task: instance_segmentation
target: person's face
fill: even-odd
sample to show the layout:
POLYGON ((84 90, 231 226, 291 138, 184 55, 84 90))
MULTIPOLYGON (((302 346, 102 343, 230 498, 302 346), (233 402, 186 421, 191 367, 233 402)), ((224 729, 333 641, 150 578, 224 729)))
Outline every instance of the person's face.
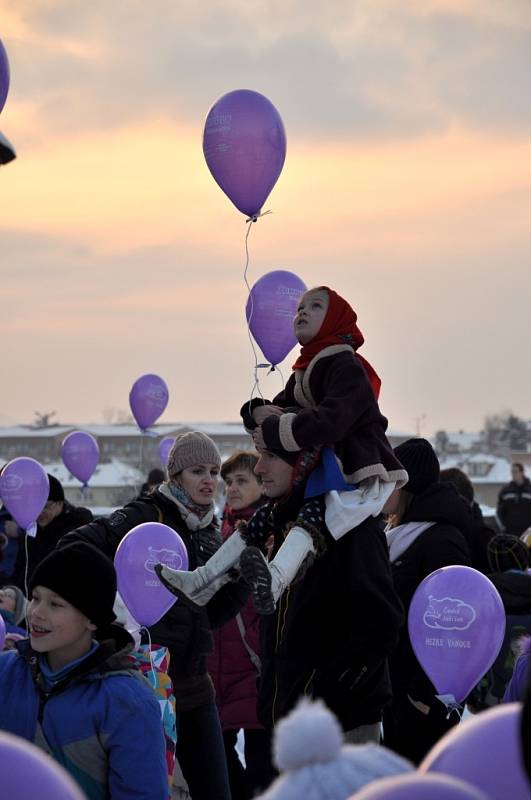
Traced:
POLYGON ((262 494, 262 488, 254 474, 247 469, 237 469, 228 473, 224 479, 227 488, 226 493, 227 501, 229 506, 232 510, 239 511, 246 508, 256 502, 262 494))
POLYGON ((38 526, 45 527, 62 513, 64 505, 63 501, 47 501, 40 515, 38 516, 37 520, 38 526))
POLYGON ((9 588, 0 589, 0 609, 10 612, 14 612, 16 605, 16 596, 15 592, 12 588, 8 587, 9 588))
POLYGON ((300 344, 306 344, 316 337, 323 323, 328 309, 329 301, 329 297, 327 292, 323 290, 314 290, 306 293, 302 296, 298 306, 297 313, 294 319, 294 329, 295 335, 300 344))
POLYGON ((216 464, 206 463, 202 463, 183 469, 177 478, 177 482, 184 488, 194 503, 201 505, 208 505, 213 502, 219 478, 219 468, 216 464))
POLYGON ((90 649, 93 631, 97 629, 85 615, 61 597, 46 587, 37 586, 33 589, 32 598, 28 611, 29 630, 31 647, 38 653, 47 653, 49 664, 52 670, 56 671, 66 664, 80 657, 90 649))
POLYGON ((512 475, 512 479, 515 483, 519 484, 523 483, 524 478, 524 474, 522 470, 521 471, 519 467, 513 466, 512 465, 511 471, 512 475))
POLYGON ((254 470, 255 474, 261 477, 263 490, 267 497, 272 498, 276 498, 281 497, 288 492, 291 486, 293 467, 276 455, 266 450, 262 450, 258 461, 254 470))
POLYGON ((400 489, 395 489, 391 494, 385 504, 382 510, 382 514, 396 514, 398 510, 400 497, 400 489))

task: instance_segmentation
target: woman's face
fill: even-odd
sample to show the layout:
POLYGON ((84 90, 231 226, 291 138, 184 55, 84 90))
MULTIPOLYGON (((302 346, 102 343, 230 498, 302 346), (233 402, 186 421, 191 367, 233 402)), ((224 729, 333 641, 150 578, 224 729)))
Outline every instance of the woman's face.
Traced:
POLYGON ((0 609, 10 612, 14 612, 16 605, 16 596, 15 592, 12 588, 8 587, 9 588, 0 589, 0 609))
POLYGON ((194 503, 201 505, 210 505, 214 500, 219 477, 220 469, 218 465, 209 463, 201 463, 196 465, 183 469, 177 478, 177 481, 188 494, 194 503))
POLYGON ((262 494, 262 487, 255 475, 247 469, 239 468, 228 473, 224 479, 227 488, 226 493, 227 501, 230 508, 235 511, 239 511, 249 506, 258 501, 262 494))

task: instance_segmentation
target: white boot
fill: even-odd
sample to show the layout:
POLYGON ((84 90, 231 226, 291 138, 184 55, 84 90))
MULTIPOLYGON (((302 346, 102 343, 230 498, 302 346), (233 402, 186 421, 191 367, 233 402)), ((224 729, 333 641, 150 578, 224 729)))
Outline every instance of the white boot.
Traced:
POLYGON ((305 529, 299 526, 292 528, 272 561, 268 563, 258 548, 252 547, 247 547, 240 559, 240 568, 242 575, 253 591, 253 603, 257 612, 261 614, 270 614, 274 612, 276 604, 279 598, 295 577, 307 556, 316 552, 312 537, 305 529))
POLYGON ((159 563, 155 567, 155 571, 163 584, 167 589, 185 601, 196 606, 204 606, 221 587, 231 579, 227 572, 239 563, 240 555, 247 546, 240 533, 236 530, 210 558, 205 564, 192 571, 178 571, 159 563))

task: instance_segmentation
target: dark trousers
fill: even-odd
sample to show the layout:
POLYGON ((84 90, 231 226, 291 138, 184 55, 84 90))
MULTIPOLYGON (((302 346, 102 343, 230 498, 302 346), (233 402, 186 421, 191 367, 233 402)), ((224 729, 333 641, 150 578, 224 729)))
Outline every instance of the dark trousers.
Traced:
POLYGON ((244 746, 245 768, 241 763, 236 748, 238 730, 228 730, 223 733, 232 800, 248 800, 262 793, 270 784, 277 774, 271 762, 271 733, 262 729, 244 729, 244 746))
POLYGON ((191 710, 177 713, 177 743, 176 754, 183 774, 188 784, 192 800, 231 800, 224 744, 216 704, 213 702, 191 710))
POLYGON ((442 703, 436 699, 433 700, 429 713, 425 714, 412 705, 407 696, 395 696, 391 706, 385 709, 383 719, 384 745, 418 765, 435 744, 443 735, 460 721, 460 716, 456 711, 452 711, 450 716, 442 703))

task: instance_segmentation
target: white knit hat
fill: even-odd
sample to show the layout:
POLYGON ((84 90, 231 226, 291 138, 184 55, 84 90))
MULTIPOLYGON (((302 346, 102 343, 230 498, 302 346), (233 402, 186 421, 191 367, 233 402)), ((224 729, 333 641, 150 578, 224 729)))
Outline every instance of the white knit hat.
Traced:
POLYGON ((343 734, 336 718, 321 701, 311 702, 304 698, 293 711, 278 724, 274 736, 274 760, 282 774, 273 783, 266 792, 260 796, 260 800, 293 800, 298 797, 307 800, 347 800, 354 792, 377 778, 413 771, 413 765, 386 748, 374 744, 356 745, 343 744, 343 734))
POLYGON ((221 457, 218 449, 212 439, 202 432, 193 431, 177 435, 168 456, 167 466, 168 476, 171 478, 178 474, 184 469, 201 463, 210 464, 215 464, 221 468, 221 457))

